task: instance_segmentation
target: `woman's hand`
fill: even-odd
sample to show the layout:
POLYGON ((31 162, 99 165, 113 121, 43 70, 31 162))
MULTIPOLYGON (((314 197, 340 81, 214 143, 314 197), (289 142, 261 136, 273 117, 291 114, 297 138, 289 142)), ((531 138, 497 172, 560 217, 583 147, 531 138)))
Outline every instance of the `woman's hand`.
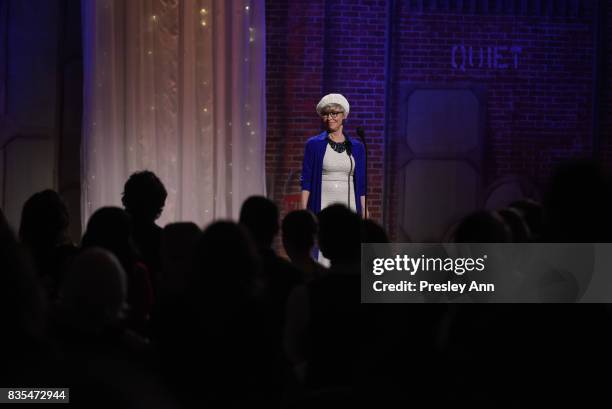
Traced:
POLYGON ((304 190, 302 190, 301 203, 301 209, 307 209, 308 202, 310 194, 310 191, 304 190))
POLYGON ((366 206, 366 197, 361 195, 360 200, 362 212, 361 211, 363 220, 364 219, 368 219, 369 217, 369 212, 366 206))

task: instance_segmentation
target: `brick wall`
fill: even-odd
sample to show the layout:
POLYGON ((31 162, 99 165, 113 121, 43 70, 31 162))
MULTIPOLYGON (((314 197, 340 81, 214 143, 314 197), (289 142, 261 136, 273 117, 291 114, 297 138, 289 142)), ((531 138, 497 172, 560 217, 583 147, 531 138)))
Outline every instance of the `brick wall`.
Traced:
MULTIPOLYGON (((425 10, 418 10, 409 2, 397 1, 394 8, 392 65, 393 69, 392 90, 398 90, 401 82, 447 85, 460 84, 475 85, 484 91, 485 111, 483 190, 501 176, 515 175, 541 187, 546 183, 555 164, 567 158, 591 155, 593 146, 592 125, 593 65, 594 52, 592 27, 593 21, 592 9, 587 2, 579 9, 569 10, 500 10, 496 9, 456 10, 439 5, 425 10)), ((394 237, 395 195, 390 191, 389 223, 394 237)), ((396 132, 399 117, 396 109, 390 111, 390 132, 396 132)), ((392 92, 392 108, 398 103, 398 93, 392 92)))
MULTIPOLYGON (((591 124, 592 118, 593 51, 591 25, 592 16, 587 8, 579 17, 555 17, 496 15, 470 15, 435 13, 428 14, 410 13, 400 3, 398 13, 400 17, 395 30, 396 42, 395 81, 447 83, 463 82, 482 84, 486 90, 486 140, 489 146, 487 156, 486 183, 506 173, 526 174, 538 182, 545 182, 553 165, 563 158, 583 154, 590 154, 592 146, 591 124), (451 59, 452 47, 457 44, 474 48, 474 67, 467 65, 465 69, 453 68, 451 59), (508 47, 501 52, 500 64, 508 64, 506 69, 490 68, 486 60, 489 47, 508 47), (519 68, 514 68, 514 56, 509 47, 521 47, 521 53, 517 55, 519 68), (476 53, 482 46, 485 50, 485 62, 481 68, 476 53)), ((462 59, 457 50, 456 61, 458 67, 462 59)))
POLYGON ((333 92, 343 93, 349 101, 351 109, 344 131, 354 137, 356 127, 361 126, 365 128, 371 158, 368 163, 369 197, 368 205, 374 218, 380 220, 382 216, 383 156, 384 149, 385 49, 386 1, 363 1, 329 0, 303 1, 267 0, 266 4, 267 78, 267 100, 268 130, 266 154, 269 195, 287 211, 290 206, 285 199, 297 196, 300 191, 299 178, 305 141, 321 131, 321 123, 315 111, 315 106, 323 95, 333 92))
POLYGON ((355 129, 360 126, 365 129, 368 152, 368 207, 374 220, 382 221, 382 199, 384 180, 383 166, 384 156, 385 102, 385 62, 387 14, 386 1, 363 1, 327 0, 326 7, 324 77, 322 94, 338 92, 346 96, 351 105, 351 109, 345 129, 355 137, 355 129))
MULTIPOLYGON (((396 89, 402 81, 446 84, 477 83, 485 90, 486 112, 484 186, 489 185, 499 177, 509 174, 523 176, 539 186, 545 183, 554 165, 566 158, 592 155, 593 145, 593 1, 457 1, 325 0, 305 1, 267 0, 268 128, 267 166, 269 194, 280 204, 287 195, 299 193, 299 174, 305 139, 321 130, 313 108, 321 96, 329 92, 342 92, 352 104, 347 129, 352 134, 358 125, 366 129, 370 148, 369 181, 370 206, 375 219, 382 221, 384 211, 388 225, 393 225, 393 211, 384 208, 383 198, 393 192, 384 192, 385 133, 392 135, 397 128, 396 89), (456 45, 473 49, 473 64, 461 69, 461 48, 453 66, 452 49, 456 45), (385 42, 388 18, 390 21, 390 78, 386 76, 385 42), (501 59, 488 61, 488 50, 498 48, 501 59), (483 65, 478 60, 481 46, 484 51, 483 65), (389 94, 389 107, 385 106, 386 90, 389 94)), ((612 93, 607 93, 604 126, 609 132, 612 101, 612 93)), ((603 155, 609 162, 612 157, 612 145, 605 136, 602 141, 603 155)), ((605 80, 608 89, 612 90, 612 78, 608 75, 605 80)), ((607 56, 612 63, 612 45, 608 45, 607 56)), ((608 38, 612 38, 612 28, 606 27, 608 38)), ((609 6, 606 11, 612 17, 609 6)))
POLYGON ((299 193, 299 174, 304 143, 308 136, 315 134, 320 124, 312 106, 320 96, 322 85, 322 72, 324 13, 324 1, 318 0, 298 3, 285 0, 267 0, 266 5, 267 92, 267 117, 266 164, 268 195, 281 205, 287 195, 299 193))

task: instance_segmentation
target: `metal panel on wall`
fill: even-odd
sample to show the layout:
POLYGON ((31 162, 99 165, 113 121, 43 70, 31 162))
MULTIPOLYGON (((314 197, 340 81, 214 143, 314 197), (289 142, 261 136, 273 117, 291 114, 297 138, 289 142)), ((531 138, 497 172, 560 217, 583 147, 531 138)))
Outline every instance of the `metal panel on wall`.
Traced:
POLYGON ((462 217, 481 206, 482 180, 481 173, 483 149, 482 139, 483 129, 483 105, 474 89, 463 87, 439 87, 404 85, 399 109, 401 120, 397 137, 391 141, 393 156, 391 172, 392 178, 391 185, 393 200, 389 209, 395 212, 396 228, 395 235, 399 241, 425 242, 443 240, 452 226, 462 217))
POLYGON ((61 104, 61 82, 58 76, 58 62, 60 58, 60 18, 65 2, 61 0, 0 0, 0 153, 2 165, 0 176, 1 193, 0 202, 11 227, 18 228, 23 203, 35 192, 48 188, 57 189, 57 141, 62 122, 59 116, 61 112, 58 108, 61 104))
POLYGON ((9 1, 8 20, 8 51, 6 105, 6 113, 17 123, 26 128, 47 128, 50 135, 54 133, 58 124, 57 110, 49 107, 56 107, 58 102, 58 72, 59 46, 60 2, 56 0, 52 1, 14 1, 9 1))
POLYGON ((4 173, 4 211, 9 224, 17 231, 23 204, 35 192, 54 187, 54 166, 55 156, 53 139, 40 137, 18 137, 6 145, 3 150, 4 173))

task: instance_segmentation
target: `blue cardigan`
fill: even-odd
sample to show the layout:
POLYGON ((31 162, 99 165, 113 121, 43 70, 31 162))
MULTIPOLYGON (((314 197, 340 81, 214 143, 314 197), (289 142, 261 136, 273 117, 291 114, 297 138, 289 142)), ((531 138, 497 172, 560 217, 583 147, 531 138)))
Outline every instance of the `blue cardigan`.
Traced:
MULTIPOLYGON (((316 136, 309 138, 306 143, 301 176, 301 184, 302 190, 306 190, 310 192, 307 208, 316 214, 321 210, 321 198, 323 158, 328 144, 327 140, 328 136, 328 132, 323 132, 316 136)), ((352 155, 355 160, 354 186, 356 210, 361 215, 361 204, 360 197, 366 195, 365 167, 365 152, 364 145, 357 139, 348 137, 352 145, 352 155)))

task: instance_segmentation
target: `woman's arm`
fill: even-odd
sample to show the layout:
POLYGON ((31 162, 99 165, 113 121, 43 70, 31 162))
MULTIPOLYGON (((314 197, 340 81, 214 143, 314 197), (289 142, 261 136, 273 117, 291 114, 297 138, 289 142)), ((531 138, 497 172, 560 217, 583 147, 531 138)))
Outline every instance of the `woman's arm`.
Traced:
POLYGON ((363 196, 360 196, 360 200, 362 212, 362 216, 365 220, 366 219, 369 217, 368 209, 366 208, 366 204, 365 195, 361 195, 363 196))
POLYGON ((310 194, 310 191, 306 190, 302 190, 301 195, 301 208, 303 209, 307 209, 308 202, 310 194))

